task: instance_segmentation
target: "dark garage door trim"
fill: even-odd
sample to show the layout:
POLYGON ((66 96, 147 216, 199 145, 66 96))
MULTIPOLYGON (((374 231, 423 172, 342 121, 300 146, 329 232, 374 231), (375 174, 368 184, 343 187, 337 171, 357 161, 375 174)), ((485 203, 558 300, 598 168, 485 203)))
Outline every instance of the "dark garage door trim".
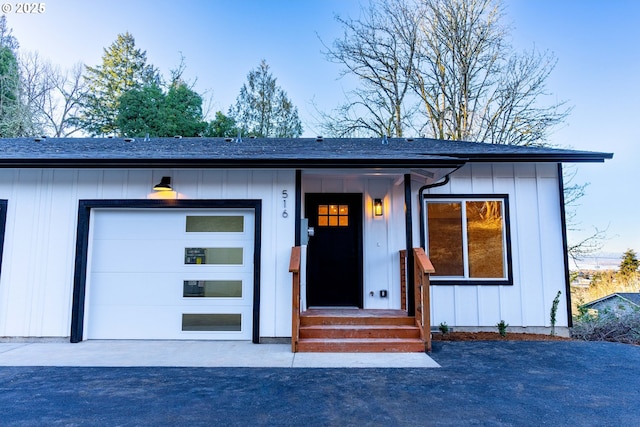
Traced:
POLYGON ((0 201, 0 267, 1 269, 4 243, 5 233, 6 229, 7 211, 8 202, 5 198, 0 201))
POLYGON ((259 343, 260 283, 261 216, 262 200, 246 200, 242 199, 222 200, 144 200, 80 200, 78 214, 77 233, 72 312, 70 340, 73 344, 83 341, 84 317, 87 275, 90 220, 91 210, 97 208, 148 209, 163 208, 190 209, 247 208, 254 209, 255 232, 254 241, 253 307, 252 342, 259 343))

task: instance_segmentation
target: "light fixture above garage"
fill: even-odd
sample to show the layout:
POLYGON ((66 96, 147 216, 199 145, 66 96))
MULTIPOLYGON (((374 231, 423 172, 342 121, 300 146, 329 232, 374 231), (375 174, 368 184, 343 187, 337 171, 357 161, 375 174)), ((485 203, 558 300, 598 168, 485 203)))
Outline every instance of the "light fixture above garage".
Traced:
POLYGON ((376 198, 375 200, 374 198, 373 206, 374 216, 378 217, 383 215, 383 204, 382 199, 378 198, 376 198))
POLYGON ((163 176, 165 177, 162 177, 160 183, 156 184, 153 188, 154 191, 172 191, 173 189, 171 185, 171 177, 167 176, 163 176))

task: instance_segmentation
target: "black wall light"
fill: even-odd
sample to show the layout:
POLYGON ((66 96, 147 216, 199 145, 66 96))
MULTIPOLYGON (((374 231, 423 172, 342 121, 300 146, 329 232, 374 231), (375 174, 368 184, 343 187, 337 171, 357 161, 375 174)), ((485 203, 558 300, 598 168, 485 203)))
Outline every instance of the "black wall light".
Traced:
POLYGON ((173 190, 171 184, 171 177, 167 176, 163 176, 165 177, 162 177, 160 183, 156 184, 153 188, 154 191, 171 191, 173 190))

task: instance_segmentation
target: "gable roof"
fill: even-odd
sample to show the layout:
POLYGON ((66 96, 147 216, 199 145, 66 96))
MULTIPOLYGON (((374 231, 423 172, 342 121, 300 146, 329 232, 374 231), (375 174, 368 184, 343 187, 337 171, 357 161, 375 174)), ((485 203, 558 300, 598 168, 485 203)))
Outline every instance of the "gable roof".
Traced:
POLYGON ((627 301, 627 302, 640 308, 640 293, 615 293, 608 295, 599 299, 592 301, 583 305, 583 307, 590 308, 600 303, 611 299, 618 298, 627 301))
POLYGON ((138 139, 122 138, 22 138, 0 139, 0 167, 249 167, 402 167, 457 166, 470 162, 601 162, 612 157, 611 153, 594 152, 538 147, 502 145, 423 138, 410 139, 398 138, 327 138, 243 138, 165 138, 138 139))

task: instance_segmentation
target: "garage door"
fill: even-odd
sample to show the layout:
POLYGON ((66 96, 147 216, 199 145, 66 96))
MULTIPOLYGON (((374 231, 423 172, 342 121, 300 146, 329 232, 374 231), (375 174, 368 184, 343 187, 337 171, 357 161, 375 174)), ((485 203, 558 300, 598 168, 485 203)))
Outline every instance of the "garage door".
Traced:
POLYGON ((250 209, 177 210, 173 209, 93 209, 91 216, 89 267, 87 288, 86 337, 90 339, 227 339, 250 340, 252 336, 254 226, 254 211, 250 209))

